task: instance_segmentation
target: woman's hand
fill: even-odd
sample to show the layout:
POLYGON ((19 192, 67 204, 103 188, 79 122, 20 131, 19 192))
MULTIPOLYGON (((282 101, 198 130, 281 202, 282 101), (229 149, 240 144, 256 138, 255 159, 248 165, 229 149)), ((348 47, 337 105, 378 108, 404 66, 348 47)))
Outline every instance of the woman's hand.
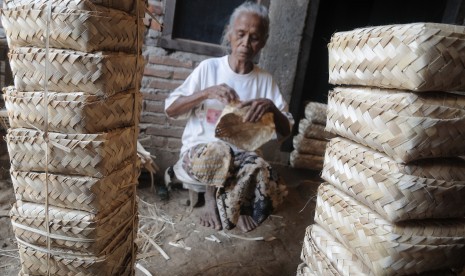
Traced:
POLYGON ((207 98, 212 99, 216 99, 225 104, 238 102, 239 101, 239 97, 235 90, 223 83, 223 84, 212 86, 208 88, 206 88, 203 92, 207 94, 207 98))
POLYGON ((264 114, 268 112, 273 112, 274 114, 277 110, 277 108, 274 104, 270 99, 262 98, 258 98, 260 99, 257 99, 246 101, 240 104, 239 108, 245 107, 246 106, 250 106, 250 108, 246 115, 244 119, 245 122, 257 122, 261 119, 264 114))

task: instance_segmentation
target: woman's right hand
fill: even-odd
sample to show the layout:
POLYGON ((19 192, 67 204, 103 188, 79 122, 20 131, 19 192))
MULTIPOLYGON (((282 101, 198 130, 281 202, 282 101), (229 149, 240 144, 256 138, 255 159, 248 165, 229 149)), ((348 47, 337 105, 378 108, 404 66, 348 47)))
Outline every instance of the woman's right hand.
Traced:
POLYGON ((215 99, 225 104, 239 102, 239 97, 235 90, 227 85, 223 83, 223 84, 212 86, 204 90, 204 93, 206 93, 208 99, 215 99))

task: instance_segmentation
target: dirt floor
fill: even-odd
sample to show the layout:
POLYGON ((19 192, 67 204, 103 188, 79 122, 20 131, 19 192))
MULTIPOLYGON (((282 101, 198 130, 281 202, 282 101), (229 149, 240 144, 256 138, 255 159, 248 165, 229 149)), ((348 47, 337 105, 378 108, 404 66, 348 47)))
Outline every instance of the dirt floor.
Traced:
MULTIPOLYGON (((188 192, 182 189, 171 190, 169 200, 163 201, 156 195, 146 178, 142 178, 138 190, 140 199, 141 225, 144 229, 166 254, 165 258, 148 239, 141 238, 138 265, 153 275, 280 275, 295 275, 298 264, 301 263, 300 254, 306 226, 313 222, 316 189, 321 181, 317 172, 297 170, 285 167, 278 169, 289 186, 289 193, 283 205, 257 229, 245 234, 237 230, 219 232, 198 225, 198 208, 191 209, 186 204, 188 192)), ((11 205, 14 201, 13 189, 10 181, 0 181, 0 275, 18 275, 20 263, 8 213, 11 205)), ((136 275, 145 275, 140 269, 136 269, 136 275)))

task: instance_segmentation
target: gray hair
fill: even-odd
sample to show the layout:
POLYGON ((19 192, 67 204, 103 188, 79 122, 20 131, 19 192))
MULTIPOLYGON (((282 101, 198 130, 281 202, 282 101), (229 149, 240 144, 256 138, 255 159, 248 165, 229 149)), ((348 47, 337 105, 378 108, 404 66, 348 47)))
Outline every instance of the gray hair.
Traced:
POLYGON ((226 25, 221 41, 221 46, 223 46, 228 54, 231 52, 230 42, 228 38, 232 30, 232 26, 237 18, 241 15, 245 13, 251 13, 257 15, 261 20, 263 26, 264 34, 264 39, 267 40, 269 33, 269 26, 270 22, 268 13, 268 9, 264 6, 255 2, 247 1, 242 4, 235 9, 230 17, 228 25, 226 25))

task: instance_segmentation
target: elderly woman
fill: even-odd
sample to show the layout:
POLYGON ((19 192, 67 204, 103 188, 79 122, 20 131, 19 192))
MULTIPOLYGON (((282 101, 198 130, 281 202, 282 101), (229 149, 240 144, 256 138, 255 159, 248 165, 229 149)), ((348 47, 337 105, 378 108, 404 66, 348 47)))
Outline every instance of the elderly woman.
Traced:
POLYGON ((244 232, 251 231, 264 221, 282 201, 287 192, 286 187, 266 161, 255 153, 238 148, 215 137, 215 125, 224 106, 229 103, 240 103, 239 107, 250 107, 243 120, 250 122, 258 122, 266 112, 272 112, 277 133, 284 137, 289 135, 293 122, 292 116, 288 112, 288 107, 271 75, 254 64, 253 59, 264 46, 268 37, 269 21, 267 8, 255 3, 247 2, 236 8, 232 14, 223 39, 231 53, 226 56, 204 60, 199 65, 179 88, 172 92, 165 102, 165 113, 173 119, 188 118, 182 138, 181 159, 182 167, 189 176, 205 185, 205 202, 200 219, 200 225, 217 229, 231 229, 236 226, 244 232), (207 177, 209 169, 214 171, 214 177, 207 177))

